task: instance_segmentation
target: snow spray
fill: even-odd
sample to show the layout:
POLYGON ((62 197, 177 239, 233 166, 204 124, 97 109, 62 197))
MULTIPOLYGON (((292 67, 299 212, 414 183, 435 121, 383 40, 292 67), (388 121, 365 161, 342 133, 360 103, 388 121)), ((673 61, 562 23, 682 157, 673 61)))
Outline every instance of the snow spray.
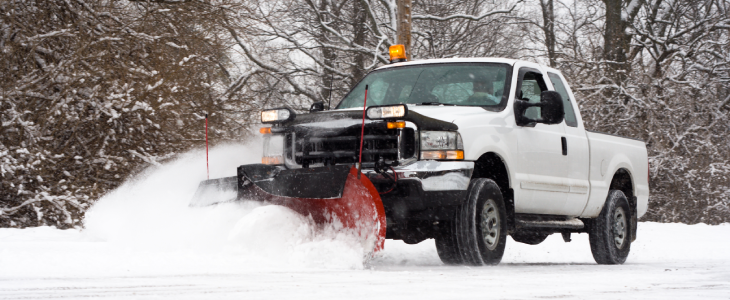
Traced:
MULTIPOLYGON (((238 201, 203 207, 188 207, 189 203, 200 181, 205 179, 198 170, 203 158, 202 151, 198 150, 180 155, 178 159, 164 164, 160 167, 151 167, 102 198, 86 213, 84 233, 91 238, 115 244, 134 253, 159 253, 155 256, 163 257, 167 254, 188 257, 198 263, 209 261, 230 261, 230 264, 222 264, 221 268, 299 268, 362 269, 364 250, 356 238, 351 239, 337 228, 322 228, 314 224, 308 216, 302 216, 285 207, 264 204, 254 201, 238 201)), ((243 164, 258 163, 261 156, 262 145, 260 139, 245 145, 223 145, 210 148, 210 154, 219 158, 212 162, 213 178, 236 175, 236 167, 243 164)))

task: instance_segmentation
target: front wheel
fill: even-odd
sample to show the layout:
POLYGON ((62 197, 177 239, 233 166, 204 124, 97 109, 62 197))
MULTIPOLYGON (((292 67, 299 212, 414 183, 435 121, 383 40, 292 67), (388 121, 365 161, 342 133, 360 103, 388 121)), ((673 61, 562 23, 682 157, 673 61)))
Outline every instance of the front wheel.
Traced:
POLYGON ((597 218, 593 220, 592 225, 589 230, 589 239, 592 253, 595 260, 598 264, 620 264, 624 263, 629 253, 631 241, 630 235, 631 229, 631 219, 628 201, 623 192, 619 190, 610 190, 606 202, 601 212, 597 218))
POLYGON ((477 178, 470 182, 468 197, 456 214, 455 227, 456 238, 463 263, 474 265, 491 264, 498 264, 501 260, 504 253, 506 242, 506 211, 504 202, 499 188, 495 182, 489 179, 477 178))

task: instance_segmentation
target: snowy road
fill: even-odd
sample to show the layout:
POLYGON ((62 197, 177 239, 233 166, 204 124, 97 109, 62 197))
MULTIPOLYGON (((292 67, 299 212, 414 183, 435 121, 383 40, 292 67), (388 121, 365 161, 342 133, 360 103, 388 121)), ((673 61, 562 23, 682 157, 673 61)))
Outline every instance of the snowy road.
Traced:
MULTIPOLYGON (((361 247, 336 233, 320 231, 300 216, 285 209, 248 203, 231 203, 203 208, 189 208, 188 203, 200 180, 204 178, 205 155, 191 152, 178 160, 149 171, 101 199, 86 215, 84 230, 59 230, 47 227, 20 229, 0 229, 0 299, 369 299, 534 299, 549 298, 572 299, 730 299, 730 223, 718 226, 642 223, 626 264, 618 266, 597 266, 591 256, 587 235, 574 235, 572 243, 564 243, 559 235, 550 236, 543 244, 531 246, 508 241, 505 256, 501 265, 484 267, 444 266, 437 257, 433 239, 414 245, 388 240, 381 256, 363 266, 361 247)), ((213 148, 211 158, 227 157, 229 161, 211 160, 211 178, 235 175, 235 165, 257 161, 261 155, 243 146, 213 148)))
POLYGON ((459 299, 525 299, 548 298, 575 299, 730 299, 730 225, 719 226, 641 223, 638 239, 626 264, 619 266, 599 266, 592 261, 586 235, 576 235, 572 243, 564 243, 559 235, 554 235, 541 245, 529 246, 510 241, 502 264, 490 267, 459 267, 442 265, 436 255, 432 240, 416 245, 407 245, 394 241, 388 241, 384 255, 362 269, 343 262, 329 264, 326 258, 310 254, 308 264, 277 264, 271 256, 246 254, 236 258, 232 253, 215 256, 193 251, 122 248, 110 242, 90 240, 84 233, 75 230, 63 231, 47 228, 23 229, 0 229, 0 299, 77 299, 98 298, 121 299, 323 299, 459 299), (678 243, 675 237, 684 237, 684 243, 678 243))

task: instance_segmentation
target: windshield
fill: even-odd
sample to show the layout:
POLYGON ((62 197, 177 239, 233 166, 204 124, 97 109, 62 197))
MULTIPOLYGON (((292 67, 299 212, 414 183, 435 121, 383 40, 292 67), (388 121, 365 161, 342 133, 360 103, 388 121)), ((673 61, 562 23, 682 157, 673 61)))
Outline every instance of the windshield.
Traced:
POLYGON ((365 86, 368 85, 368 106, 396 104, 436 104, 470 106, 479 106, 501 110, 506 105, 509 88, 510 66, 506 64, 478 63, 433 64, 391 68, 373 72, 367 75, 338 105, 336 109, 342 109, 363 106, 365 86))

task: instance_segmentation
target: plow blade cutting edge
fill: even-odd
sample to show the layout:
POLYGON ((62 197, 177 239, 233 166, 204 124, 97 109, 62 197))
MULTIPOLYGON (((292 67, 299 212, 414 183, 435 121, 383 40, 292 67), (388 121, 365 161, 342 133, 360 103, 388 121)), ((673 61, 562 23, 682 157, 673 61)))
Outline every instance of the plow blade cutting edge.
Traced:
POLYGON ((314 168, 285 170, 272 166, 260 164, 239 166, 237 176, 210 180, 201 182, 189 206, 204 206, 224 202, 250 200, 285 206, 305 216, 310 216, 317 225, 329 225, 346 230, 360 239, 364 246, 371 247, 376 252, 383 249, 386 229, 386 220, 383 204, 378 192, 365 174, 358 177, 359 171, 353 167, 340 165, 314 168))

